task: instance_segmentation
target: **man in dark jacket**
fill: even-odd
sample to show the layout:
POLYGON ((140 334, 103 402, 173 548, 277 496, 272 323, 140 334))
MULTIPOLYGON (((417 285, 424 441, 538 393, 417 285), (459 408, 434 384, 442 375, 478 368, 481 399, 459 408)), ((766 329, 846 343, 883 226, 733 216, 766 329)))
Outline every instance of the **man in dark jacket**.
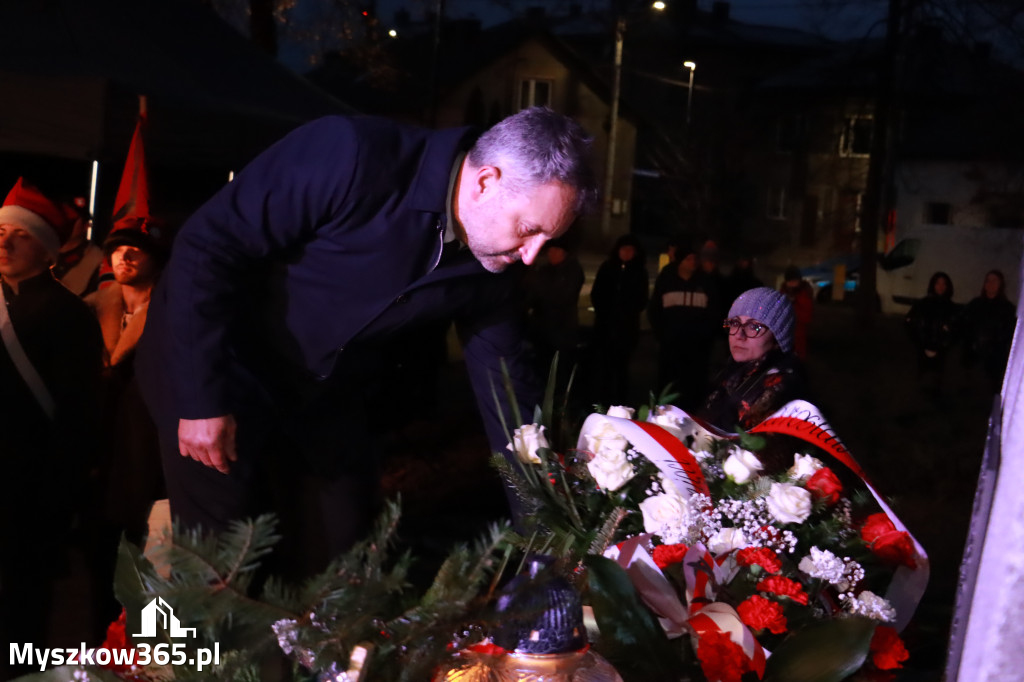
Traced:
POLYGON ((719 308, 719 293, 700 268, 696 254, 690 248, 681 248, 676 252, 677 260, 664 267, 656 279, 648 307, 648 318, 659 344, 659 383, 662 388, 670 383, 679 394, 678 405, 691 412, 698 406, 706 393, 712 344, 721 324, 715 313, 719 308))
MULTIPOLYGON (((20 178, 0 209, 0 406, 0 428, 4 471, 0 479, 0 641, 44 644, 56 566, 60 565, 68 543, 73 503, 84 489, 83 478, 94 450, 94 430, 103 347, 99 327, 86 305, 56 280, 50 269, 70 231, 76 215, 70 208, 49 198, 20 178)), ((4 663, 0 663, 0 678, 7 679, 4 663)))
MULTIPOLYGON (((380 340, 441 319, 456 320, 469 373, 493 448, 502 449, 507 441, 492 396, 504 357, 524 403, 533 399, 514 294, 519 262, 531 263, 546 240, 562 235, 595 194, 588 158, 589 140, 574 121, 537 107, 504 120, 475 141, 469 129, 433 131, 403 127, 381 119, 329 117, 301 127, 263 153, 184 224, 150 306, 147 326, 139 350, 138 377, 158 425, 172 513, 188 525, 216 529, 265 509, 269 492, 286 526, 309 530, 309 538, 293 537, 299 552, 321 547, 324 553, 305 562, 313 568, 363 535, 369 515, 374 466, 360 390, 373 381, 373 356, 380 340), (298 512, 292 496, 319 507, 298 512), (269 485, 294 478, 294 486, 269 485)), ((417 410, 417 405, 397 405, 396 410, 417 410)))

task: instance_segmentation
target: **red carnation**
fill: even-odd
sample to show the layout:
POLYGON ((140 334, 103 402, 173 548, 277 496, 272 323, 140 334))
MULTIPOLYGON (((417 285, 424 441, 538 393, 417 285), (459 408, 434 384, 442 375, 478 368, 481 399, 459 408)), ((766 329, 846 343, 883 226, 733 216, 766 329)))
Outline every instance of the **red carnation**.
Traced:
POLYGON ((781 634, 787 630, 787 622, 780 604, 758 595, 753 595, 739 605, 737 611, 743 623, 755 630, 767 629, 774 634, 781 634))
POLYGON ((672 565, 682 562, 689 548, 684 544, 657 545, 653 551, 653 560, 659 568, 664 569, 672 565))
POLYGON ((781 596, 787 597, 800 604, 807 605, 809 598, 802 585, 798 582, 782 576, 770 576, 759 581, 755 588, 759 591, 766 592, 781 596))
POLYGON ((890 670, 902 668, 902 662, 909 658, 909 654, 902 641, 893 627, 879 625, 875 631, 870 644, 870 651, 872 658, 872 662, 879 670, 890 670))
POLYGON ((865 543, 870 544, 886 533, 892 532, 896 530, 895 526, 885 513, 876 513, 868 517, 865 521, 862 527, 861 534, 865 543))
POLYGON ((828 468, 821 468, 808 478, 805 484, 806 489, 811 492, 815 498, 824 500, 829 505, 834 505, 840 498, 843 488, 841 483, 834 473, 828 468))
POLYGON ((767 573, 778 574, 781 570, 781 562, 774 551, 768 548, 762 547, 749 547, 741 549, 737 552, 736 557, 737 563, 742 566, 757 565, 764 569, 767 573))
POLYGON ((727 633, 709 630, 701 635, 698 642, 697 655, 706 678, 711 681, 718 682, 741 682, 741 678, 748 667, 746 658, 741 647, 733 641, 727 633))

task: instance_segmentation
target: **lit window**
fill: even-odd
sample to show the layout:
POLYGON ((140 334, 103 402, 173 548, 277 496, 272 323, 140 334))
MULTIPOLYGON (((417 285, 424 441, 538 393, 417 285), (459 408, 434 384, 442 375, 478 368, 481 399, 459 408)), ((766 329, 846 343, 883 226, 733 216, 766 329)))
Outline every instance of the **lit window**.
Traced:
POLYGON ((521 81, 520 94, 520 110, 533 106, 550 106, 553 84, 551 80, 531 79, 525 79, 521 81))
POLYGON ((840 139, 840 156, 861 157, 870 155, 873 124, 873 118, 864 116, 853 116, 845 119, 840 139))

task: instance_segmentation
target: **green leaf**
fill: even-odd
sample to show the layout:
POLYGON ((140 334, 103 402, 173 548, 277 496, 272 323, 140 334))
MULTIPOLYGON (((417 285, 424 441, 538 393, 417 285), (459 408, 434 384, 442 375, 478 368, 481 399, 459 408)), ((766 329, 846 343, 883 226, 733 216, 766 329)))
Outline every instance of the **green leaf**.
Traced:
POLYGON ((554 424, 554 405, 557 380, 557 371, 560 353, 556 352, 552 359, 543 398, 541 413, 542 424, 550 425, 554 424))
POLYGON ((627 573, 615 562, 602 556, 590 555, 584 559, 588 572, 588 583, 590 602, 601 633, 600 649, 615 666, 628 666, 645 675, 642 679, 673 679, 672 675, 682 672, 683 664, 676 649, 672 646, 656 617, 642 604, 627 573))
POLYGON ((774 651, 767 664, 764 682, 840 682, 856 672, 865 662, 877 621, 858 616, 851 616, 831 620, 812 625, 789 637, 774 651))
POLYGON ((741 429, 739 431, 739 442, 741 447, 746 450, 756 452, 765 449, 767 442, 763 436, 755 435, 751 435, 741 429))
POLYGON ((143 575, 139 567, 144 560, 139 549, 134 545, 128 542, 122 533, 117 553, 114 577, 114 594, 118 601, 125 609, 127 617, 126 631, 133 633, 141 631, 141 615, 143 607, 150 601, 143 575))

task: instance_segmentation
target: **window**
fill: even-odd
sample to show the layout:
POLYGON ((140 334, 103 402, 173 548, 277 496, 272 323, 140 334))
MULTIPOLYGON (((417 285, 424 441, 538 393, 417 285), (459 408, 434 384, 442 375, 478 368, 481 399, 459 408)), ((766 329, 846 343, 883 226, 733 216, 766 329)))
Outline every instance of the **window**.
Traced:
POLYGON ((786 219, 786 192, 784 188, 778 188, 776 189, 769 189, 767 197, 767 209, 766 214, 769 219, 778 220, 782 220, 786 219))
POLYGON ((520 90, 520 110, 533 106, 550 106, 552 97, 553 84, 551 80, 531 79, 525 79, 521 81, 520 90))
POLYGON ((840 156, 862 157, 870 155, 873 121, 871 117, 858 116, 845 118, 840 140, 840 156))
POLYGON ((950 204, 943 202, 927 202, 924 207, 923 223, 927 224, 942 225, 948 225, 952 224, 951 217, 952 213, 950 204))

